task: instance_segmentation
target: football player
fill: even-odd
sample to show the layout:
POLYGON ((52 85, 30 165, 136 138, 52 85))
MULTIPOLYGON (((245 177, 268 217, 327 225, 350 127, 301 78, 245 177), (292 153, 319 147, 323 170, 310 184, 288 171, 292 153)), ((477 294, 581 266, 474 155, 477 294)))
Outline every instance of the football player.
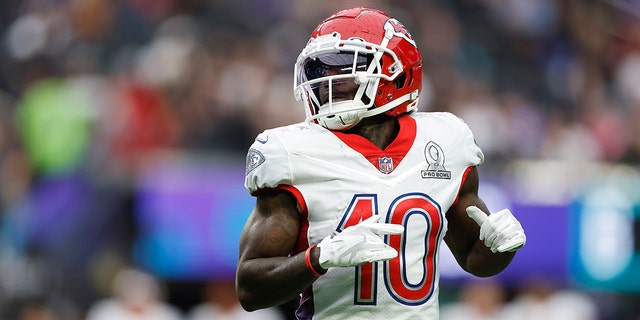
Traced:
POLYGON ((485 159, 467 124, 450 113, 416 111, 422 83, 421 55, 411 34, 399 21, 378 10, 367 8, 351 8, 334 14, 318 25, 296 61, 294 92, 305 107, 307 118, 305 122, 268 130, 258 135, 248 152, 245 187, 258 200, 242 232, 236 279, 237 296, 245 309, 254 310, 281 304, 300 295, 300 306, 296 313, 298 319, 438 319, 439 255, 442 244, 446 243, 463 269, 479 277, 496 275, 507 267, 526 240, 523 227, 508 209, 491 214, 478 194, 479 181, 477 167, 485 159))

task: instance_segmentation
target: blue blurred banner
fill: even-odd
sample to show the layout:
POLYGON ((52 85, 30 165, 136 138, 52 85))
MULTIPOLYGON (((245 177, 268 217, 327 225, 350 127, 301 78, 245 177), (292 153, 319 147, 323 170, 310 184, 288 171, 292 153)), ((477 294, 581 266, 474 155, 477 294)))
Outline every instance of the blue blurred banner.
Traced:
POLYGON ((590 289, 595 289, 634 292, 640 292, 640 256, 639 235, 640 208, 636 188, 624 188, 623 185, 628 176, 593 185, 582 192, 571 207, 570 250, 569 260, 573 279, 576 283, 590 289))
POLYGON ((253 206, 253 199, 244 188, 244 161, 217 161, 207 162, 182 160, 160 162, 146 171, 139 180, 137 191, 137 209, 140 234, 134 249, 134 258, 141 264, 159 276, 169 279, 194 279, 233 278, 238 257, 238 244, 241 230, 253 206))
MULTIPOLYGON (((148 167, 140 177, 136 188, 137 216, 140 231, 134 249, 135 261, 164 279, 190 279, 233 278, 237 261, 239 237, 255 201, 244 188, 244 161, 240 159, 214 161, 198 159, 172 158, 172 160, 161 160, 148 167)), ((509 188, 499 183, 485 180, 479 193, 493 212, 508 206, 521 222, 527 234, 527 242, 507 269, 496 277, 505 283, 516 284, 532 279, 545 279, 561 284, 567 284, 597 289, 636 291, 640 289, 640 259, 638 255, 639 197, 634 196, 628 184, 638 180, 626 174, 624 182, 615 184, 589 183, 567 203, 542 203, 522 200, 508 193, 509 188)), ((457 264, 446 247, 442 253, 440 270, 443 282, 456 282, 470 277, 457 264)))

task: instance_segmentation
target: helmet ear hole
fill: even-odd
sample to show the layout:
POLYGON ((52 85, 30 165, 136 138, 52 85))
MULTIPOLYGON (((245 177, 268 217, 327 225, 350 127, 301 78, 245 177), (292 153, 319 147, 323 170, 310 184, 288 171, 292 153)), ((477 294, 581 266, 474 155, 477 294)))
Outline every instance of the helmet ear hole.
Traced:
POLYGON ((393 82, 394 85, 396 89, 400 89, 400 88, 404 87, 406 80, 406 75, 407 74, 403 73, 397 77, 393 82))

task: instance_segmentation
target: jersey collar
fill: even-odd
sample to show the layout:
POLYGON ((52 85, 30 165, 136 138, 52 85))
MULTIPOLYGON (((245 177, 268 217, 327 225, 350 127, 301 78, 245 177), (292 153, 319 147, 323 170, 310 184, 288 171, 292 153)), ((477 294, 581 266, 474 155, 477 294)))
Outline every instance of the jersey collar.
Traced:
POLYGON ((417 130, 415 119, 408 115, 403 115, 398 117, 399 131, 395 139, 383 150, 378 147, 366 138, 356 134, 337 131, 332 131, 340 140, 352 149, 363 155, 364 157, 383 173, 389 173, 395 169, 410 149, 415 139, 417 130), (390 168, 387 164, 383 170, 381 162, 385 158, 392 158, 392 163, 390 168))

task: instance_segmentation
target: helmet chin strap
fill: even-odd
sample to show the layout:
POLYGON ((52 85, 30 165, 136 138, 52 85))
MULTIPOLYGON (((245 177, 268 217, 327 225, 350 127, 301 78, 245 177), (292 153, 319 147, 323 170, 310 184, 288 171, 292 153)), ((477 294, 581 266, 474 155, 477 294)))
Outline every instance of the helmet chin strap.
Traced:
POLYGON ((323 126, 331 130, 346 130, 356 125, 363 117, 360 115, 365 111, 366 106, 353 100, 347 100, 336 102, 331 104, 332 112, 323 116, 322 113, 323 109, 329 108, 329 104, 326 104, 320 108, 318 120, 323 126))

